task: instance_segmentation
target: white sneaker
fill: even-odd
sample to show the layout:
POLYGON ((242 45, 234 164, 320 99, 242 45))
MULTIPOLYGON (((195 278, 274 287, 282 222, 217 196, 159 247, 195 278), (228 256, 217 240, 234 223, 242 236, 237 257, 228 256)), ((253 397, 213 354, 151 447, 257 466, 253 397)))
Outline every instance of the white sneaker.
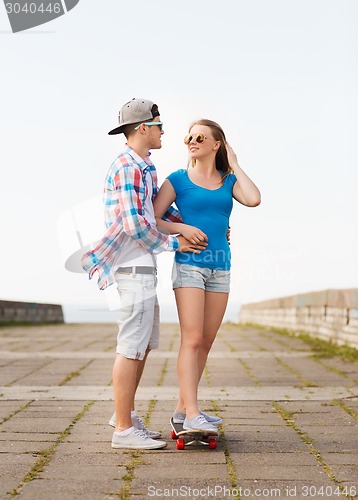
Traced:
POLYGON ((221 418, 216 416, 217 415, 210 415, 202 411, 201 410, 201 415, 204 416, 204 417, 208 422, 213 424, 214 426, 222 424, 222 420, 221 418))
MULTIPOLYGON (((137 415, 133 417, 132 418, 132 423, 133 425, 136 429, 144 431, 147 435, 150 438, 154 439, 161 438, 161 433, 158 431, 153 431, 146 428, 142 419, 137 415)), ((110 419, 109 421, 109 425, 115 428, 116 426, 116 413, 114 413, 110 419)))
POLYGON ((207 421, 204 416, 200 414, 196 417, 191 419, 185 418, 183 425, 183 429, 186 430, 191 430, 208 432, 212 432, 216 434, 218 433, 218 432, 217 428, 212 424, 208 422, 207 421))
POLYGON ((108 423, 109 423, 109 425, 115 428, 116 426, 116 413, 114 413, 110 419, 108 423))
POLYGON ((117 432, 113 432, 112 443, 112 448, 143 449, 157 449, 166 447, 168 444, 164 441, 155 440, 148 437, 143 431, 136 429, 132 429, 128 435, 124 436, 117 432))
MULTIPOLYGON (((221 418, 216 416, 217 415, 209 415, 202 411, 200 411, 200 412, 208 422, 214 425, 214 426, 222 424, 222 420, 221 418)), ((183 424, 186 417, 186 413, 175 411, 173 415, 173 422, 175 423, 179 423, 183 424)))

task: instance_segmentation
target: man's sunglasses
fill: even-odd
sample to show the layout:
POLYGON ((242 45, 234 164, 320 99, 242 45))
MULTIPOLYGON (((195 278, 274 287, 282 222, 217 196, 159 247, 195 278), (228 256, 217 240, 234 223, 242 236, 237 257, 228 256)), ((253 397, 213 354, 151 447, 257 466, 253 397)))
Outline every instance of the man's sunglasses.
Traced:
POLYGON ((201 133, 197 134, 188 134, 184 139, 184 143, 187 145, 194 141, 200 144, 202 144, 207 138, 208 137, 201 133))
MULTIPOLYGON (((158 126, 160 131, 164 130, 163 129, 163 122, 157 121, 154 121, 150 122, 143 122, 144 124, 148 126, 152 126, 154 125, 158 126)), ((134 128, 134 130, 138 130, 142 123, 138 125, 134 128)))

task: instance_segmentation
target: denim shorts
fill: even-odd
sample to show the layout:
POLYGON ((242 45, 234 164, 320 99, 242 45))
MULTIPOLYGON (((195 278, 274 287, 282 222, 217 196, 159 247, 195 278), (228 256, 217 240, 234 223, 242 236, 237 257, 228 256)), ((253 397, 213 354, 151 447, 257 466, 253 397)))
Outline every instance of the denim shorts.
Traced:
POLYGON ((213 269, 186 264, 182 264, 175 261, 173 266, 172 277, 173 289, 186 287, 199 288, 209 292, 216 292, 229 293, 230 289, 230 270, 223 270, 213 269))
POLYGON ((127 358, 142 360, 148 348, 153 349, 158 348, 159 344, 159 306, 156 291, 157 278, 153 275, 143 274, 136 274, 136 275, 116 273, 115 278, 119 295, 119 305, 118 320, 119 330, 117 338, 117 345, 116 352, 127 358))

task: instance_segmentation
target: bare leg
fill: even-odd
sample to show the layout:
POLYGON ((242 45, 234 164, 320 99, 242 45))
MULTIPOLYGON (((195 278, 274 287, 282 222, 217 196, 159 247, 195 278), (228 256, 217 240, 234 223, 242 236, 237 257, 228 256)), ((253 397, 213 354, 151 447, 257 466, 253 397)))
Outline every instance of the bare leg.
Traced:
MULTIPOLYGON (((114 395, 116 418, 116 422, 121 430, 124 430, 132 426, 132 419, 128 420, 128 405, 130 400, 130 409, 129 413, 135 409, 134 399, 145 365, 150 349, 148 349, 143 360, 132 360, 124 357, 119 354, 118 353, 113 368, 113 381, 114 395), (135 381, 134 392, 133 390, 131 381, 134 374, 135 374, 135 381), (120 406, 123 410, 117 410, 120 406)), ((119 432, 119 431, 116 426, 116 431, 119 432)))
MULTIPOLYGON (((147 358, 150 351, 148 348, 143 359, 138 361, 137 375, 136 382, 136 390, 138 387, 140 382, 144 369, 147 358)), ((132 409, 134 409, 133 407, 132 409)))
POLYGON ((227 305, 229 294, 220 292, 205 292, 205 308, 204 317, 203 340, 202 344, 200 345, 198 359, 198 366, 199 382, 206 364, 207 358, 223 319, 227 305))
POLYGON ((134 405, 134 399, 137 383, 138 360, 129 359, 117 353, 113 368, 113 383, 116 418, 116 431, 119 432, 132 427, 131 410, 134 405))
MULTIPOLYGON (((198 385, 206 364, 208 354, 215 339, 218 330, 221 324, 226 308, 229 294, 216 292, 205 292, 204 319, 203 334, 202 341, 199 348, 198 355, 198 385)), ((186 412, 184 401, 181 392, 180 393, 178 403, 176 410, 182 412, 186 412)))
POLYGON ((178 375, 180 390, 180 399, 176 410, 181 411, 185 409, 188 419, 193 418, 199 414, 197 399, 198 382, 199 378, 198 367, 198 363, 199 349, 202 342, 204 319, 204 308, 205 294, 204 290, 197 288, 176 288, 175 292, 181 331, 181 344, 178 356, 178 375))

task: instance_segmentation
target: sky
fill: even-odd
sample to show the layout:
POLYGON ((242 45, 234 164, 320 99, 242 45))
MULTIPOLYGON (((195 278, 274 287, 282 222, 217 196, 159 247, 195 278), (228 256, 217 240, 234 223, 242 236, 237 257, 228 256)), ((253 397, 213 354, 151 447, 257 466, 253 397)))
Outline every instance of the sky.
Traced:
MULTIPOLYGON (((188 156, 182 140, 192 120, 204 117, 220 122, 243 168, 261 190, 262 204, 252 209, 235 203, 231 219, 232 281, 228 319, 236 321, 240 304, 316 290, 358 287, 357 183, 358 51, 358 3, 354 0, 270 0, 228 0, 203 2, 155 0, 107 1, 81 0, 74 9, 50 23, 13 35, 4 8, 0 6, 1 101, 0 196, 1 258, 0 299, 63 304, 68 317, 92 321, 96 310, 104 321, 110 317, 112 292, 99 292, 95 278, 90 281, 85 274, 67 272, 63 262, 80 247, 75 231, 74 217, 84 245, 103 236, 101 199, 105 175, 124 144, 123 137, 106 135, 116 125, 119 108, 132 97, 144 97, 158 104, 165 130, 162 149, 151 153, 161 183, 170 172, 186 166, 188 156)), ((173 253, 160 254, 158 294, 165 320, 175 313, 170 277, 173 253)))

